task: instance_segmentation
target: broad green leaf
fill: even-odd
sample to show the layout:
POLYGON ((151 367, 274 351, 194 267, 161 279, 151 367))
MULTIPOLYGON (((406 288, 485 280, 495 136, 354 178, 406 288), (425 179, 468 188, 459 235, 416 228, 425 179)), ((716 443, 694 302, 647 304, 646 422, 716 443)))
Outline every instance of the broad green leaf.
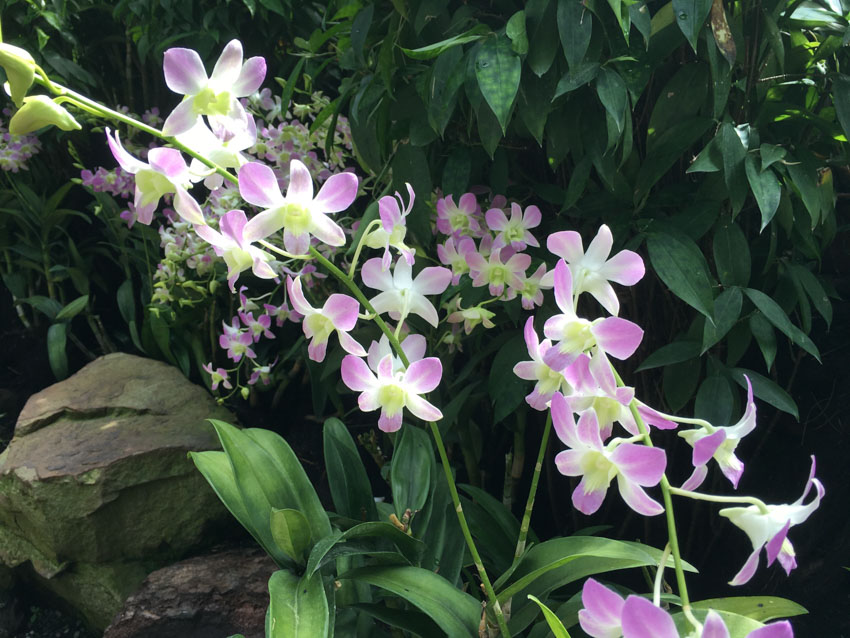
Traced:
POLYGON ((553 72, 540 77, 533 74, 526 74, 522 80, 517 110, 520 118, 539 145, 543 145, 544 129, 551 108, 551 102, 553 98, 556 86, 556 77, 553 72))
POLYGON ((366 64, 363 51, 366 39, 371 26, 374 12, 374 4, 366 4, 357 14, 351 24, 350 39, 350 46, 358 63, 362 68, 366 64))
POLYGON ((747 188, 745 178, 744 162, 747 156, 747 150, 734 126, 728 122, 721 125, 719 136, 721 153, 723 160, 724 178, 732 205, 733 216, 739 213, 746 198, 747 188))
POLYGON ((290 102, 302 70, 306 62, 307 58, 305 57, 300 57, 285 83, 281 97, 281 110, 284 114, 289 108, 290 102))
POLYGON ((536 597, 529 594, 528 598, 537 604, 541 609, 544 615, 544 617, 554 637, 555 638, 570 638, 570 636, 563 624, 554 612, 550 609, 536 597))
POLYGON ((529 44, 528 65, 537 76, 542 76, 551 68, 558 50, 558 33, 556 19, 556 6, 557 0, 529 0, 525 6, 529 44))
POLYGON ((729 380, 723 376, 709 376, 701 383, 695 399, 694 410, 694 416, 701 418, 716 426, 725 426, 732 423, 732 410, 734 403, 733 391, 729 380))
POLYGON ((634 201, 638 203, 643 201, 654 185, 675 165, 679 164, 684 153, 696 143, 714 123, 711 119, 703 117, 691 117, 677 123, 668 130, 661 133, 653 145, 653 152, 648 154, 642 165, 638 174, 634 201))
POLYGON ((423 430, 413 427, 403 427, 396 441, 396 446, 393 452, 391 468, 393 502, 396 514, 400 520, 408 509, 414 514, 424 508, 430 489, 431 478, 430 473, 433 462, 433 452, 428 434, 423 430))
POLYGON ((797 278, 807 293, 819 314, 823 317, 829 327, 832 320, 832 306, 827 294, 817 277, 811 271, 799 264, 790 264, 789 269, 793 277, 797 278))
POLYGON ((597 94, 604 107, 614 120, 616 124, 618 132, 622 133, 626 117, 631 115, 627 114, 628 100, 628 94, 625 83, 617 72, 602 66, 599 71, 596 81, 597 94))
POLYGON ((337 513, 355 520, 375 520, 377 515, 369 479, 354 440, 345 425, 338 418, 330 418, 325 421, 323 428, 323 443, 325 466, 327 472, 330 492, 337 513))
POLYGON ((764 358, 767 371, 770 371, 776 356, 777 348, 776 338, 773 326, 764 316, 761 312, 757 310, 750 316, 749 323, 750 329, 761 351, 764 358))
MULTIPOLYGON (((763 626, 762 622, 723 610, 715 610, 720 616, 731 637, 736 638, 744 638, 749 635, 752 631, 763 626)), ((674 622, 681 635, 686 635, 693 628, 682 612, 672 613, 674 622)), ((703 609, 694 609, 692 614, 703 623, 708 612, 708 610, 703 609)))
POLYGON ((811 339, 791 322, 787 315, 773 299, 761 291, 749 288, 745 288, 744 292, 753 303, 775 327, 785 334, 792 342, 798 345, 820 362, 820 357, 818 349, 811 339))
POLYGON ((558 30, 564 54, 568 63, 570 72, 573 72, 581 66, 588 48, 592 33, 592 13, 586 8, 581 0, 557 0, 557 20, 558 30))
POLYGON ((692 607, 696 609, 723 611, 737 614, 761 622, 768 622, 773 620, 807 614, 808 610, 791 600, 772 596, 741 596, 709 599, 693 602, 692 607))
POLYGON ((709 64, 711 71, 712 95, 712 116, 718 120, 722 119, 725 112, 732 84, 732 68, 736 51, 735 43, 730 32, 721 0, 713 0, 710 21, 713 37, 707 35, 706 40, 709 64), (718 35, 726 39, 727 49, 722 48, 718 35), (718 44, 713 46, 712 40, 718 44), (720 17, 720 22, 714 19, 720 17))
POLYGON ((451 152, 445 164, 442 176, 442 188, 444 195, 453 195, 455 203, 463 193, 465 193, 469 182, 472 166, 472 160, 470 150, 464 146, 458 145, 451 152))
POLYGON ((441 638, 447 634, 425 614, 409 608, 403 609, 389 607, 383 604, 373 603, 358 603, 352 606, 362 612, 386 624, 405 630, 423 638, 441 638))
POLYGON ((527 350, 521 333, 515 335, 497 353, 490 368, 488 384, 488 390, 494 406, 494 423, 498 423, 522 405, 524 397, 528 394, 528 384, 513 373, 513 365, 528 358, 527 350))
POLYGON ((745 374, 750 379, 752 386, 754 395, 778 409, 795 417, 799 421, 799 412, 796 404, 788 393, 771 380, 756 372, 748 369, 740 368, 732 369, 734 379, 741 387, 746 388, 745 374))
POLYGON ((62 310, 62 306, 57 300, 47 297, 39 295, 33 295, 33 296, 21 298, 19 302, 29 304, 50 319, 51 321, 55 321, 58 314, 62 310))
POLYGON ((290 571, 280 570, 273 573, 269 581, 271 628, 268 638, 326 638, 331 630, 328 600, 320 575, 316 575, 311 578, 304 577, 300 578, 290 571))
POLYGON ((54 323, 48 328, 47 335, 47 349, 50 368, 57 380, 62 380, 68 377, 68 360, 66 350, 67 333, 68 323, 54 323))
POLYGON ((703 353, 724 338, 740 317, 743 299, 741 288, 733 287, 722 292, 714 301, 714 324, 706 321, 704 326, 702 348, 703 353))
POLYGON ((305 573, 311 575, 327 561, 326 556, 332 551, 335 546, 355 540, 365 540, 374 541, 373 549, 397 549, 398 553, 411 563, 418 563, 425 550, 424 543, 403 532, 392 524, 385 522, 369 522, 357 524, 344 532, 337 531, 317 541, 309 556, 305 573))
POLYGON ((719 226, 715 232, 713 240, 713 252, 717 274, 720 281, 724 286, 746 286, 749 282, 751 271, 751 261, 749 244, 743 232, 736 223, 730 221, 719 226))
POLYGON ((628 5, 629 15, 632 23, 642 35, 645 43, 648 49, 651 31, 651 17, 647 6, 645 0, 639 0, 628 5))
POLYGON ((298 562, 302 562, 305 552, 311 544, 311 536, 309 523, 302 513, 294 509, 278 509, 272 508, 270 518, 270 527, 272 536, 275 542, 281 549, 298 562))
POLYGON ((662 374, 662 385, 664 397, 670 409, 674 413, 682 409, 690 400, 697 388, 700 379, 702 359, 696 358, 665 367, 662 374))
POLYGON ((67 321, 71 319, 81 312, 87 306, 89 297, 88 295, 83 295, 64 306, 56 315, 54 321, 57 322, 67 321))
POLYGON ((723 166, 723 161, 720 146, 719 139, 716 137, 711 140, 696 157, 686 171, 686 173, 699 172, 716 172, 722 170, 723 166))
MULTIPOLYGON (((405 183, 410 183, 416 193, 431 192, 433 186, 428 163, 423 149, 406 144, 400 144, 397 149, 395 157, 392 163, 393 189, 401 193, 407 193, 405 183)), ((417 198, 414 203, 412 211, 407 218, 408 227, 415 238, 422 246, 428 247, 433 240, 430 224, 430 211, 423 198, 417 198)))
POLYGON ((552 99, 573 91, 581 87, 595 79, 600 71, 600 66, 594 62, 589 62, 575 69, 572 69, 564 73, 557 85, 552 99))
POLYGON ((708 70, 704 63, 691 63, 682 66, 670 80, 664 85, 653 107, 647 131, 647 153, 651 153, 658 138, 665 132, 684 119, 698 115, 706 97, 709 84, 708 70))
POLYGON ((408 49, 400 47, 403 52, 410 58, 422 60, 436 57, 445 51, 451 48, 481 39, 488 30, 485 25, 480 24, 461 34, 446 39, 436 43, 415 49, 408 49))
POLYGON ((763 171, 773 164, 782 160, 787 155, 787 150, 780 146, 769 144, 761 144, 759 151, 761 159, 761 166, 763 171))
POLYGON ((835 108, 836 114, 847 139, 850 140, 850 76, 843 74, 836 74, 832 79, 833 104, 835 108))
POLYGON ((772 169, 759 170, 759 163, 754 155, 748 154, 745 161, 746 174, 751 188, 761 212, 761 222, 760 231, 763 231, 773 218, 778 208, 781 195, 781 186, 772 169))
POLYGON ((349 579, 364 582, 384 589, 406 600, 421 610, 441 627, 448 636, 460 638, 477 636, 481 612, 481 605, 476 599, 456 588, 445 579, 432 571, 416 567, 404 566, 380 566, 359 568, 339 576, 340 579, 349 579))
POLYGON ((513 52, 510 41, 507 37, 497 36, 485 41, 479 49, 475 62, 475 73, 479 87, 484 98, 496 116, 503 134, 505 134, 512 104, 519 88, 522 64, 520 58, 513 52))
POLYGON ((705 22, 711 8, 712 0, 672 0, 672 6, 676 21, 680 29, 690 44, 695 53, 697 49, 697 42, 701 29, 705 22))
MULTIPOLYGON (((785 166, 794 185, 799 191, 802 200, 811 218, 810 228, 815 228, 820 221, 822 204, 817 181, 817 169, 805 161, 796 161, 790 156, 785 166)), ((801 160, 805 159, 802 152, 799 148, 797 152, 801 160)))
POLYGON ((452 48, 442 53, 433 65, 427 109, 429 121, 434 130, 442 136, 455 108, 459 90, 463 85, 466 69, 466 62, 460 49, 452 48))
POLYGON ((526 29, 526 17, 524 11, 519 11, 511 16, 506 25, 506 34, 511 41, 513 51, 519 55, 524 55, 528 53, 529 44, 526 29))
POLYGON ((683 340, 678 340, 661 347, 646 358, 637 369, 638 372, 665 366, 689 360, 700 355, 701 349, 701 343, 696 340, 687 339, 683 340))
POLYGON ((664 233, 651 233, 646 241, 651 263, 659 277, 675 295, 696 309, 711 321, 713 316, 713 304, 712 285, 708 272, 708 266, 700 250, 692 240, 684 235, 664 233))

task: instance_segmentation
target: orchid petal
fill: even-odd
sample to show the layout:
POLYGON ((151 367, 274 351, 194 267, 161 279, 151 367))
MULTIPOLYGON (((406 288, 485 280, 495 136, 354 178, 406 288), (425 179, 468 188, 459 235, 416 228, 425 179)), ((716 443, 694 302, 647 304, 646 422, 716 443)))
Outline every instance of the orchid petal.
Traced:
POLYGON ((439 359, 435 357, 429 357, 411 363, 404 375, 404 383, 410 391, 418 395, 433 391, 439 384, 442 377, 442 365, 439 359))
POLYGON ((356 324, 360 306, 357 300, 349 296, 342 294, 336 293, 331 295, 325 303, 322 309, 322 314, 328 318, 338 330, 350 331, 356 324))
POLYGON ((616 317, 609 317, 593 324, 591 330, 601 348, 609 355, 619 360, 627 359, 634 353, 642 340, 643 330, 636 324, 630 321, 616 317))
POLYGON ((580 234, 574 231, 562 231, 551 234, 547 239, 547 249, 552 253, 570 263, 579 262, 584 255, 582 240, 580 234))
POLYGON ((420 396, 413 394, 407 394, 405 404, 413 415, 427 422, 434 422, 440 420, 443 416, 441 411, 432 404, 420 396))
POLYGON ((243 53, 242 43, 238 40, 234 39, 227 44, 220 55, 216 63, 210 79, 210 83, 222 88, 229 88, 235 83, 239 76, 242 67, 243 53))
POLYGON ((319 191, 313 203, 323 211, 329 213, 334 213, 346 210, 352 203, 357 196, 358 184, 358 179, 352 172, 343 172, 333 175, 327 179, 319 191))
POLYGON ((666 454, 663 449, 630 443, 622 443, 611 454, 610 459, 617 467, 621 475, 630 481, 643 486, 653 486, 659 483, 666 468, 666 454))
POLYGON ((618 475, 617 477, 620 494, 627 505, 640 514, 647 516, 652 516, 661 514, 665 511, 664 507, 654 500, 649 497, 642 488, 622 475, 618 475))
POLYGON ((244 200, 253 205, 264 208, 272 208, 284 204, 284 199, 280 191, 275 174, 269 166, 258 162, 249 162, 240 167, 238 172, 239 188, 240 194, 244 200))
POLYGON ((173 92, 184 95, 194 95, 200 92, 205 86, 207 82, 207 77, 202 60, 196 51, 185 48, 170 48, 163 53, 163 67, 166 85, 173 92))
POLYGON ((262 57, 256 56, 248 59, 242 67, 238 77, 231 87, 232 94, 238 97, 248 96, 259 90, 266 75, 267 71, 266 60, 262 57))
POLYGON ((313 200, 313 183, 311 174, 305 165, 300 160, 292 160, 290 163, 290 180, 286 196, 286 200, 304 205, 310 205, 313 200))
POLYGON ((650 601, 642 597, 631 595, 625 601, 622 614, 622 625, 624 638, 680 638, 673 619, 666 611, 656 606, 650 601))
POLYGON ((180 135, 192 129, 199 120, 200 116, 195 112, 193 99, 187 98, 182 101, 167 117, 163 125, 162 132, 164 136, 175 136, 180 135))

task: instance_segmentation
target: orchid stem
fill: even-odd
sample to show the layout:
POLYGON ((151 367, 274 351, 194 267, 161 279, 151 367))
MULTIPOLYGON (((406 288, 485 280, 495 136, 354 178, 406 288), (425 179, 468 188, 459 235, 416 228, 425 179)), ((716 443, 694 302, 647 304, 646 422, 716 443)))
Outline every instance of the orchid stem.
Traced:
POLYGON ((527 536, 530 526, 530 521, 545 454, 552 425, 552 420, 551 411, 547 411, 547 417, 540 443, 538 454, 533 472, 531 484, 516 546, 513 562, 515 564, 524 552, 526 545, 527 536))
POLYGON ((765 503, 761 500, 755 497, 741 496, 724 496, 701 493, 670 486, 670 490, 671 494, 693 499, 718 503, 733 504, 740 504, 744 503, 756 506, 759 510, 761 514, 768 515, 769 511, 765 503))
POLYGON ((367 226, 361 235, 357 246, 347 276, 353 280, 360 254, 367 238, 374 226, 382 223, 380 219, 372 220, 367 226))

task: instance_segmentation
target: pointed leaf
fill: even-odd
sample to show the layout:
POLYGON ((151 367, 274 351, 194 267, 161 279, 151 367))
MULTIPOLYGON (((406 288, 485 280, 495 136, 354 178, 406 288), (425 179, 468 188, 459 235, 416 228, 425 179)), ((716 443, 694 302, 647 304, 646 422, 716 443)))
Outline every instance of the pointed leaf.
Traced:
POLYGON ((302 561, 304 553, 311 544, 311 535, 308 521, 300 511, 292 509, 277 509, 273 508, 271 512, 270 521, 271 534, 275 542, 281 549, 298 562, 302 561))
POLYGON ((723 376, 710 376, 704 380, 700 386, 695 399, 694 410, 694 415, 718 426, 724 426, 731 423, 732 409, 734 402, 733 390, 729 380, 723 376))
POLYGON ((708 599, 693 602, 692 606, 697 609, 724 611, 747 617, 760 622, 767 622, 777 619, 792 617, 809 613, 804 607, 790 600, 773 596, 742 596, 738 597, 732 597, 708 599))
POLYGON ((487 30, 486 25, 475 25, 477 26, 461 34, 446 39, 436 43, 415 49, 408 49, 400 47, 403 52, 410 58, 422 60, 436 57, 448 49, 481 39, 487 30))
POLYGON ((792 342, 798 345, 820 362, 820 355, 816 346, 807 335, 794 325, 776 301, 761 291, 747 288, 743 291, 753 303, 775 327, 785 334, 792 342))
POLYGON ((592 33, 592 13, 586 8, 581 0, 557 0, 557 20, 558 30, 562 47, 571 72, 575 71, 581 65, 589 45, 592 33))
POLYGON ((777 350, 777 345, 775 333, 773 326, 764 316, 760 311, 756 311, 750 316, 749 323, 750 329, 760 349, 765 360, 766 369, 769 372, 774 362, 777 350))
POLYGON ((790 264, 789 267, 792 276, 799 280, 802 287, 810 298, 816 309, 826 322, 828 328, 832 320, 832 306, 827 294, 817 277, 810 270, 799 264, 790 264))
POLYGON ((67 331, 68 323, 54 323, 48 328, 47 335, 47 347, 49 364, 52 371, 57 380, 62 380, 68 377, 68 360, 66 351, 67 331))
POLYGON ((475 63, 475 73, 479 87, 483 96, 498 120, 503 136, 506 131, 511 108, 519 87, 521 75, 521 59, 512 51, 510 39, 503 36, 497 36, 489 39, 483 43, 478 52, 475 63))
POLYGON ((706 321, 704 325, 702 351, 703 353, 724 338, 738 320, 742 308, 743 296, 740 288, 732 287, 722 292, 714 301, 714 324, 706 321))
POLYGON ((328 601, 321 577, 317 575, 311 578, 300 578, 292 572, 281 570, 274 573, 269 581, 271 628, 268 638, 326 638, 331 630, 328 601))
POLYGON ((747 178, 761 212, 760 232, 770 223, 778 208, 781 196, 781 186, 772 169, 760 171, 758 167, 758 162, 754 155, 746 155, 745 167, 747 178))
POLYGON ((556 21, 556 8, 557 0, 529 0, 525 6, 529 39, 529 53, 527 59, 529 67, 538 76, 542 76, 551 68, 558 50, 558 31, 556 21))
POLYGON ((771 380, 756 372, 748 369, 740 368, 735 368, 732 370, 734 379, 741 387, 746 388, 746 382, 744 375, 748 377, 752 385, 754 395, 778 409, 795 417, 799 421, 799 412, 796 404, 788 393, 771 380))
POLYGON ((331 418, 324 422, 323 439, 324 457, 330 490, 335 509, 340 515, 357 520, 375 520, 377 515, 369 479, 354 440, 346 427, 339 419, 331 418))
POLYGON ((713 251, 718 278, 724 286, 746 286, 749 282, 751 271, 751 261, 749 244, 743 232, 735 222, 727 222, 716 229, 713 241, 713 251))
POLYGON ((712 0, 672 0, 672 6, 676 21, 695 53, 697 49, 696 45, 702 26, 703 26, 711 8, 712 0))
POLYGON ((537 604, 541 609, 544 615, 546 622, 555 638, 570 638, 570 635, 557 615, 536 597, 529 594, 528 598, 537 604))
POLYGON ((747 150, 733 125, 727 122, 721 126, 719 135, 724 172, 724 178, 732 205, 733 215, 737 215, 744 203, 747 191, 744 175, 744 162, 747 155, 747 150))
POLYGON ((68 321, 85 309, 88 303, 89 295, 84 295, 79 297, 66 305, 58 312, 54 320, 55 322, 68 321))
POLYGON ((705 259, 696 244, 689 238, 683 235, 664 233, 653 233, 648 237, 647 244, 651 263, 659 277, 674 294, 711 320, 713 313, 713 303, 712 286, 705 259))
POLYGON ((623 131, 628 103, 628 93, 624 82, 618 73, 603 66, 599 71, 596 82, 597 94, 604 107, 614 120, 620 133, 623 131))
POLYGON ((637 372, 665 366, 689 360, 700 355, 701 349, 699 341, 688 339, 675 341, 660 348, 647 357, 636 370, 637 372))
POLYGON ((429 436, 425 431, 414 427, 404 427, 398 437, 392 459, 391 469, 393 502, 396 514, 400 520, 408 509, 414 514, 424 508, 430 489, 433 454, 429 436))
POLYGON ((526 17, 524 11, 519 11, 511 16, 506 25, 506 34, 511 41, 513 51, 519 55, 523 55, 527 54, 529 45, 526 29, 526 17))
POLYGON ((850 140, 850 76, 843 74, 837 74, 832 78, 833 104, 839 121, 847 139, 850 140))

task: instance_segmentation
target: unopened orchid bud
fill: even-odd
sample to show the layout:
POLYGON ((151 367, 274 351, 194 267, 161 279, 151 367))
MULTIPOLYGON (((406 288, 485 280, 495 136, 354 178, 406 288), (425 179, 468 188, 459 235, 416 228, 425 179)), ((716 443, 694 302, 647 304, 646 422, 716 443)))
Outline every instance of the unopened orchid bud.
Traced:
POLYGON ((0 42, 0 65, 4 68, 8 82, 7 90, 16 106, 20 108, 24 101, 24 98, 34 79, 36 64, 31 55, 24 49, 15 46, 0 42))
POLYGON ((45 95, 36 95, 23 98, 23 106, 14 114, 9 123, 9 132, 14 135, 23 135, 50 125, 54 125, 63 130, 78 130, 82 127, 67 110, 45 95))

